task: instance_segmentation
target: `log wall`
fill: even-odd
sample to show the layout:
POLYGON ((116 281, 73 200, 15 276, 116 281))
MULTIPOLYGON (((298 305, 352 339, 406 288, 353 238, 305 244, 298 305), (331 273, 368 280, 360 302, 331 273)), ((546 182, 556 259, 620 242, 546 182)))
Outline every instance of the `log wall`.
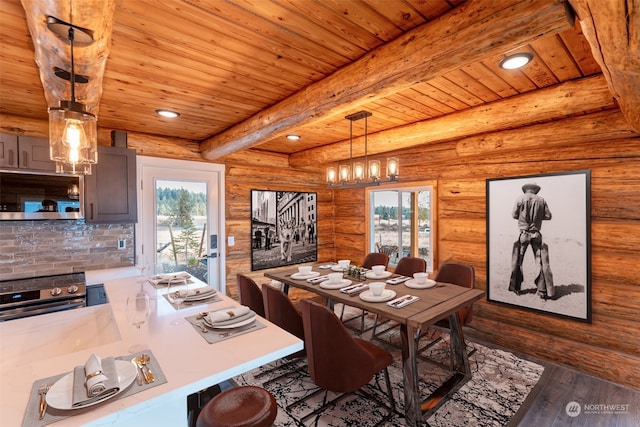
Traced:
MULTIPOLYGON (((475 266, 477 287, 486 290, 486 179, 587 169, 591 171, 592 303, 592 323, 588 324, 482 301, 475 305, 474 319, 468 328, 468 334, 634 388, 640 387, 640 278, 637 266, 640 262, 640 136, 629 133, 627 124, 619 110, 609 110, 572 118, 438 144, 427 144, 393 153, 401 159, 401 182, 432 180, 437 181, 436 266, 448 260, 462 261, 475 266), (591 130, 582 141, 576 141, 575 134, 585 134, 585 127, 591 130)), ((363 259, 366 242, 365 189, 329 190, 320 182, 325 176, 291 169, 261 167, 259 177, 255 169, 231 165, 227 175, 227 235, 236 235, 236 246, 230 249, 227 257, 228 289, 235 293, 235 273, 244 271, 263 282, 262 272, 250 272, 250 192, 252 188, 276 190, 317 191, 319 215, 319 260, 363 259)))

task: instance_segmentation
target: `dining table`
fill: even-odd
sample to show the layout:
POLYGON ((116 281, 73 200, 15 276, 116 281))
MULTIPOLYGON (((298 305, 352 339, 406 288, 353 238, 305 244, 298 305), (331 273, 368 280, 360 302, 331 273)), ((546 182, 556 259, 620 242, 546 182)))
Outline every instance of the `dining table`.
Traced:
MULTIPOLYGON (((447 397, 472 377, 462 326, 457 313, 462 308, 480 299, 486 294, 481 290, 467 288, 448 283, 438 282, 429 288, 418 289, 407 287, 406 282, 386 285, 386 289, 394 291, 396 299, 406 295, 415 297, 411 303, 398 308, 387 304, 387 301, 366 301, 358 297, 360 294, 349 294, 342 292, 339 288, 329 289, 320 286, 320 282, 313 282, 299 276, 297 268, 266 272, 265 276, 282 284, 284 292, 288 292, 289 287, 295 287, 325 297, 330 305, 339 303, 358 308, 395 322, 399 325, 403 373, 404 399, 405 416, 408 426, 419 426, 425 418, 445 402, 447 397), (448 318, 450 326, 450 347, 452 354, 452 376, 427 396, 422 396, 419 385, 417 337, 430 326, 442 319, 448 318)), ((362 277, 350 277, 345 273, 344 277, 354 283, 369 283, 375 281, 385 281, 399 276, 389 273, 382 279, 362 277)), ((332 264, 314 264, 314 275, 325 275, 332 271, 328 267, 332 264)))

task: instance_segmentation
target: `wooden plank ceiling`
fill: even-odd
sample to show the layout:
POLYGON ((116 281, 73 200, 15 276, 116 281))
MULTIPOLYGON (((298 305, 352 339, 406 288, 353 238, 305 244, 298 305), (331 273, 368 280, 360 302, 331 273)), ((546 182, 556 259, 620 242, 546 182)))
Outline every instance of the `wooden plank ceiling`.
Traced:
MULTIPOLYGON (((241 149, 251 148, 305 158, 304 151, 349 140, 349 123, 343 116, 364 109, 374 114, 368 119, 369 135, 470 111, 490 104, 601 73, 578 23, 566 18, 562 2, 553 1, 495 0, 488 1, 434 0, 115 0, 110 49, 102 81, 102 92, 91 107, 98 114, 98 127, 202 142, 203 157, 212 160, 241 149), (532 53, 534 61, 521 70, 503 71, 497 64, 506 55, 515 51, 532 53), (154 114, 156 109, 172 109, 182 114, 176 119, 165 119, 154 114), (296 143, 283 138, 286 132, 302 135, 296 143), (383 73, 389 84, 385 87, 376 76, 383 73), (505 28, 508 21, 517 22, 521 27, 505 28)), ((47 104, 34 55, 34 45, 26 18, 34 11, 33 0, 0 0, 0 114, 46 120, 47 104)), ((57 52, 62 65, 69 67, 68 48, 63 43, 57 52)), ((79 17, 72 23, 88 28, 99 23, 79 17)), ((91 105, 92 95, 80 88, 78 99, 91 105)), ((75 47, 76 62, 82 63, 87 49, 75 47)), ((600 107, 589 106, 571 115, 614 106, 612 102, 600 107)), ((508 128, 510 124, 497 120, 494 130, 508 128)), ((355 122, 354 136, 364 133, 359 122, 355 122)), ((567 113, 560 111, 548 121, 564 117, 567 113)), ((46 1, 52 9, 64 2, 46 1)), ((299 166, 310 165, 310 161, 299 160, 299 166)), ((397 149, 391 142, 384 150, 397 149)), ((56 13, 69 13, 66 7, 56 13)))

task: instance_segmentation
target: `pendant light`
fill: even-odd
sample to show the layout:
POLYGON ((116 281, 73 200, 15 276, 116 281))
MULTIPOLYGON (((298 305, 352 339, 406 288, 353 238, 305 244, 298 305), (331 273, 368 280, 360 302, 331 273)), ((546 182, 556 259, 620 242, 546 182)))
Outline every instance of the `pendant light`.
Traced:
POLYGON ((395 182, 399 174, 399 159, 395 157, 387 158, 387 180, 381 180, 381 164, 380 160, 368 160, 368 118, 373 114, 364 110, 344 117, 350 121, 350 135, 349 142, 350 146, 349 157, 349 162, 335 166, 329 166, 326 170, 326 179, 329 186, 336 188, 350 188, 372 186, 377 186, 384 183, 395 182), (365 154, 364 159, 353 160, 353 122, 361 119, 365 119, 364 130, 364 150, 365 154))
MULTIPOLYGON (((60 100, 58 107, 49 107, 49 129, 50 159, 56 162, 56 172, 60 173, 81 174, 91 174, 91 165, 98 162, 97 146, 97 119, 95 115, 88 112, 85 105, 76 101, 75 94, 75 88, 76 80, 89 81, 82 76, 76 76, 74 60, 74 40, 79 36, 85 45, 94 42, 91 32, 53 17, 47 17, 47 27, 62 39, 69 42, 70 48, 71 70, 69 76, 71 87, 71 100, 60 100)), ((67 72, 55 73, 59 77, 66 78, 67 72)))

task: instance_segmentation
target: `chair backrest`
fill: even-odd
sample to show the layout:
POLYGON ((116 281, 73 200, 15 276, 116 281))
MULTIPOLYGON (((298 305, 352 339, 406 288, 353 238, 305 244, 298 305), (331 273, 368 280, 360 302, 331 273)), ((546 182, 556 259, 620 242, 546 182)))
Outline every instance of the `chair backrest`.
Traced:
POLYGON ((365 258, 362 264, 362 267, 368 269, 375 265, 384 265, 387 269, 389 261, 389 255, 385 253, 379 252, 370 252, 365 258))
MULTIPOLYGON (((262 293, 266 319, 301 339, 304 340, 304 330, 302 317, 286 294, 280 290, 268 284, 262 284, 262 293)), ((290 356, 291 357, 304 357, 307 351, 303 350, 290 356)))
POLYGON ((299 302, 302 312, 307 359, 310 375, 315 384, 324 389, 336 392, 346 393, 357 390, 370 381, 375 373, 374 369, 374 357, 354 339, 333 311, 326 307, 308 299, 304 299, 299 302))
POLYGON ((404 276, 412 277, 414 273, 419 272, 426 272, 427 263, 425 259, 416 257, 402 257, 398 262, 393 273, 404 276))
POLYGON ((249 277, 242 274, 237 274, 237 284, 240 302, 240 304, 244 305, 250 308, 260 316, 265 317, 265 313, 262 292, 254 280, 249 277))
MULTIPOLYGON (((442 282, 449 283, 468 288, 473 289, 475 284, 475 273, 474 268, 470 265, 462 263, 446 262, 441 265, 435 277, 436 282, 442 282)), ((463 308, 458 312, 461 324, 466 324, 470 322, 472 318, 472 305, 463 308)))

